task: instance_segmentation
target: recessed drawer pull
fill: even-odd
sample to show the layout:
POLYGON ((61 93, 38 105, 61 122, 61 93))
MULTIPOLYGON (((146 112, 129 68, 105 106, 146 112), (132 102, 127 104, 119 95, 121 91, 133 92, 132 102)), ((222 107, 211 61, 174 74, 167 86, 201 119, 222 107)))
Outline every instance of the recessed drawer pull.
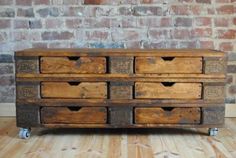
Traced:
POLYGON ((71 86, 77 86, 81 83, 79 82, 69 82, 67 83, 71 86))
POLYGON ((176 83, 174 82, 161 82, 162 85, 166 87, 171 87, 176 83))
POLYGON ((174 60, 175 57, 160 57, 165 61, 170 61, 174 60))
POLYGON ((174 107, 160 107, 165 111, 170 111, 174 110, 174 107))
POLYGON ((72 107, 66 107, 71 111, 78 111, 82 108, 80 107, 76 107, 70 106, 72 107))
POLYGON ((69 60, 76 61, 80 59, 80 57, 76 57, 70 56, 72 57, 68 57, 69 60))

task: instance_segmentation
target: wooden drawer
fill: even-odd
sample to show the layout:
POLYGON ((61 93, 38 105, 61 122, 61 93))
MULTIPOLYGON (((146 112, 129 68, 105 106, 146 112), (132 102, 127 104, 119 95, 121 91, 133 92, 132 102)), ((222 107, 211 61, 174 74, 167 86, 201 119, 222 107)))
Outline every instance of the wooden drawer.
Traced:
POLYGON ((141 98, 145 99, 145 98, 149 99, 153 98, 154 99, 201 99, 202 85, 201 83, 185 83, 165 82, 136 82, 135 85, 135 98, 141 98))
POLYGON ((54 124, 52 123, 59 124, 64 124, 62 123, 69 124, 75 124, 92 123, 105 124, 107 121, 107 109, 104 107, 43 107, 41 110, 41 122, 45 124, 54 124))
POLYGON ((106 73, 106 58, 104 57, 41 57, 40 60, 40 69, 41 73, 66 73, 85 74, 99 74, 106 73))
POLYGON ((73 98, 90 99, 88 98, 95 99, 100 99, 107 98, 107 83, 105 82, 42 82, 41 85, 41 97, 44 98, 73 98))
POLYGON ((150 108, 152 107, 149 107, 145 108, 135 108, 135 123, 140 124, 185 124, 200 124, 201 112, 200 108, 169 108, 171 107, 163 108, 156 107, 150 108))
POLYGON ((136 57, 135 60, 135 73, 202 73, 202 58, 200 57, 155 57, 136 57))

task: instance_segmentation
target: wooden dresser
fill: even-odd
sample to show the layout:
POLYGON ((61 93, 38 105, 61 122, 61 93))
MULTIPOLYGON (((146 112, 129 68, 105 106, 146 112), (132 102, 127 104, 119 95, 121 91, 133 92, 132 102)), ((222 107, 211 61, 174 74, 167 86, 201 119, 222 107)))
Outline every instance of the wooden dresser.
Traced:
POLYGON ((22 128, 19 133, 21 138, 28 138, 30 134, 30 127, 43 127, 56 128, 60 127, 79 128, 136 128, 185 127, 189 128, 194 127, 202 127, 209 128, 209 135, 216 135, 218 127, 222 127, 224 123, 224 113, 225 109, 224 105, 225 93, 226 67, 226 54, 215 50, 189 49, 164 49, 159 50, 155 49, 148 50, 142 49, 29 49, 15 52, 16 66, 16 104, 17 126, 22 128))

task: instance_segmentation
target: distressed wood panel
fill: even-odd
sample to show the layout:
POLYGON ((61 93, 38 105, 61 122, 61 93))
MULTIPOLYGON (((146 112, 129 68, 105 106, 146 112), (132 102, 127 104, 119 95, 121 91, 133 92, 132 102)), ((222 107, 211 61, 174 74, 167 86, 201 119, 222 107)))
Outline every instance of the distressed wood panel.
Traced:
POLYGON ((133 107, 109 107, 109 122, 112 127, 128 127, 128 126, 133 124, 133 107))
POLYGON ((211 74, 207 75, 203 74, 69 74, 71 75, 65 74, 16 74, 16 80, 19 81, 32 81, 36 82, 41 81, 84 81, 98 81, 129 82, 139 81, 154 82, 215 82, 220 83, 221 81, 223 84, 226 80, 226 76, 222 74, 217 74, 213 75, 211 74))
POLYGON ((100 74, 102 73, 106 73, 106 58, 104 57, 41 57, 40 60, 40 69, 41 73, 54 73, 52 74, 59 73, 79 73, 86 74, 96 73, 100 74))
POLYGON ((202 73, 202 58, 186 57, 187 58, 179 57, 136 57, 135 60, 135 73, 194 73, 199 74, 197 73, 202 73))
POLYGON ((16 73, 38 73, 39 71, 39 58, 37 57, 15 57, 16 59, 15 67, 16 69, 16 73))
POLYGON ((64 123, 77 124, 81 123, 83 124, 88 123, 92 123, 105 124, 107 120, 107 109, 104 107, 56 107, 58 108, 52 107, 43 107, 41 110, 41 117, 42 123, 47 124, 53 123, 57 124, 64 123))
POLYGON ((72 48, 64 49, 43 49, 36 48, 32 49, 28 49, 15 52, 15 56, 29 56, 27 57, 34 56, 50 56, 54 57, 69 56, 93 56, 91 57, 98 56, 116 56, 120 57, 135 56, 147 57, 151 56, 166 57, 170 56, 181 57, 225 57, 226 53, 220 51, 205 49, 113 49, 115 48, 109 49, 97 49, 99 48, 93 49, 87 49, 89 48, 81 49, 70 49, 72 48))
POLYGON ((110 73, 114 73, 127 74, 132 74, 133 72, 133 57, 110 57, 109 59, 109 63, 110 73))
POLYGON ((201 112, 200 108, 173 108, 169 107, 163 108, 151 107, 153 108, 148 107, 144 107, 142 108, 135 108, 135 123, 142 124, 148 123, 165 124, 200 124, 201 112))
POLYGON ((32 105, 17 104, 16 107, 16 115, 17 127, 22 127, 26 128, 31 127, 36 127, 40 126, 40 114, 39 105, 31 106, 32 105))
POLYGON ((16 98, 19 99, 25 99, 36 98, 40 98, 40 88, 39 83, 21 82, 17 82, 16 85, 16 98))
POLYGON ((144 82, 136 82, 135 85, 135 98, 147 98, 166 99, 200 99, 201 97, 202 84, 200 83, 167 83, 169 82, 164 83, 144 82))
POLYGON ((133 87, 134 83, 132 82, 110 82, 110 99, 133 99, 133 87))
POLYGON ((43 98, 81 98, 85 99, 92 98, 102 99, 103 98, 107 98, 107 83, 103 82, 42 82, 41 85, 41 94, 43 98))
POLYGON ((219 85, 220 86, 216 85, 212 85, 204 84, 203 97, 203 99, 207 99, 212 100, 218 99, 219 101, 219 99, 224 100, 225 98, 225 86, 219 85))
POLYGON ((224 106, 216 105, 214 106, 216 107, 206 107, 202 108, 202 124, 224 124, 225 108, 224 106))
POLYGON ((218 74, 226 74, 227 70, 227 61, 225 57, 221 58, 211 57, 213 58, 207 57, 205 58, 204 59, 204 72, 207 74, 215 73, 218 74))

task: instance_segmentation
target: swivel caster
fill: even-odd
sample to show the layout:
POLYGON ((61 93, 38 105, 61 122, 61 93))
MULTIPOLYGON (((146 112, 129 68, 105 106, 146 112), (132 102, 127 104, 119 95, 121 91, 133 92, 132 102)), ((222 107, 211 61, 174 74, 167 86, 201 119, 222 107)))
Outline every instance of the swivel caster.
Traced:
POLYGON ((209 128, 208 132, 209 136, 216 136, 218 133, 218 128, 209 128))
POLYGON ((26 139, 30 138, 31 130, 30 128, 20 128, 19 135, 20 138, 22 139, 26 139))

